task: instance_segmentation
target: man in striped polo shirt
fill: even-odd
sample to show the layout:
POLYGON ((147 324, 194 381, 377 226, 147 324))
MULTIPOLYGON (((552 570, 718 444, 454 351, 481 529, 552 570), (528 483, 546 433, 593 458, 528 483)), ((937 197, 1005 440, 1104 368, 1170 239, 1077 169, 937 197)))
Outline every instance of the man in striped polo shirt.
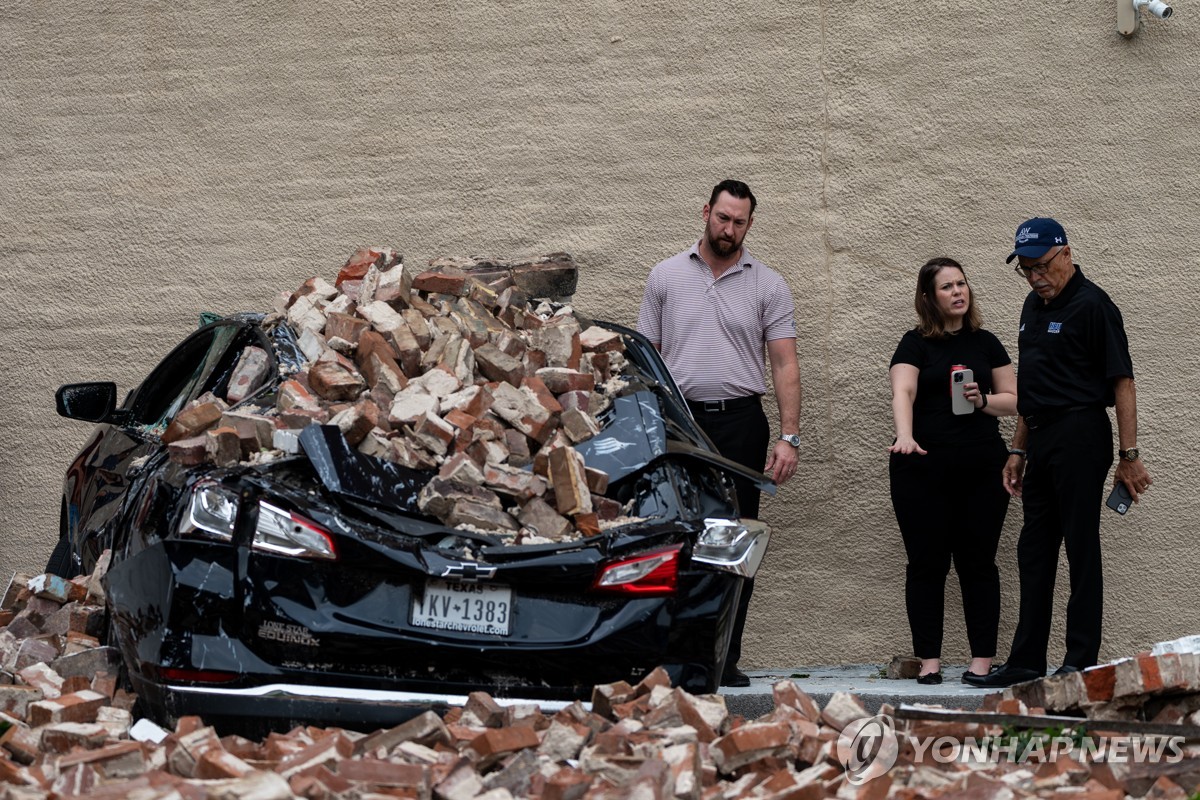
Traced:
MULTIPOLYGON (((756 200, 746 183, 727 179, 716 186, 702 212, 706 227, 700 240, 690 248, 657 264, 649 274, 639 315, 638 329, 658 348, 681 389, 696 420, 722 455, 750 468, 770 474, 780 486, 796 473, 801 390, 795 343, 794 301, 784 278, 750 255, 742 243, 752 224, 756 200), (764 347, 773 367, 771 371, 782 431, 774 443, 760 397, 766 392, 764 347)), ((749 686, 749 678, 737 668, 746 616, 753 585, 752 579, 743 590, 722 682, 726 686, 749 686)), ((760 493, 750 481, 735 480, 741 516, 758 518, 760 493)))

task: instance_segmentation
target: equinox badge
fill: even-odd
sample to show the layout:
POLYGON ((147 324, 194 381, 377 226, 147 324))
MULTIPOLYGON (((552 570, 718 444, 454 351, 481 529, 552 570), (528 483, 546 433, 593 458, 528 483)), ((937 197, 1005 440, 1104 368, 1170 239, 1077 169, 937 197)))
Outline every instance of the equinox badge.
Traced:
POLYGON ((453 565, 447 565, 439 577, 455 579, 467 583, 473 583, 493 578, 497 568, 493 566, 481 566, 474 563, 463 562, 453 565))

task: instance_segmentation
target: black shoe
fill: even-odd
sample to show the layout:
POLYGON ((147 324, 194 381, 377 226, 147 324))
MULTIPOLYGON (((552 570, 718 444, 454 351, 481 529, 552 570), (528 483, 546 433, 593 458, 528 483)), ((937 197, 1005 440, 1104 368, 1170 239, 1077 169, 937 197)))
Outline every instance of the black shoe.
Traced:
POLYGON ((1062 664, 1052 675, 1064 675, 1081 671, 1080 668, 1067 664, 1062 664))
POLYGON ((721 678, 720 685, 727 687, 748 687, 750 684, 750 677, 735 667, 726 671, 721 678))
POLYGON ((941 672, 937 670, 937 672, 921 675, 916 678, 916 682, 921 685, 938 685, 942 684, 943 680, 941 672))
POLYGON ((997 665, 992 665, 989 669, 988 673, 984 674, 975 673, 970 670, 964 672, 961 679, 963 683, 970 684, 971 682, 968 677, 979 679, 985 678, 990 675, 996 672, 1001 668, 997 665))
POLYGON ((1035 670, 1008 665, 1004 665, 985 676, 981 676, 971 673, 964 674, 963 679, 969 685, 982 688, 1004 688, 1017 684, 1042 678, 1045 674, 1035 670))

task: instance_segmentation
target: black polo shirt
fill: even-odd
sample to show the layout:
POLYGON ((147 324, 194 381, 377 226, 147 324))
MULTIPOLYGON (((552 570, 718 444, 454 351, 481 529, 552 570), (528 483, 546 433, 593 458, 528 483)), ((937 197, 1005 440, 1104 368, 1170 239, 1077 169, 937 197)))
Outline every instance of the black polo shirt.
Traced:
POLYGON ((1115 402, 1113 379, 1124 376, 1133 377, 1133 369, 1120 311, 1105 292, 1085 277, 1076 264, 1076 272, 1055 298, 1047 304, 1032 290, 1022 308, 1019 328, 1018 411, 1023 417, 1078 406, 1111 407, 1115 402))

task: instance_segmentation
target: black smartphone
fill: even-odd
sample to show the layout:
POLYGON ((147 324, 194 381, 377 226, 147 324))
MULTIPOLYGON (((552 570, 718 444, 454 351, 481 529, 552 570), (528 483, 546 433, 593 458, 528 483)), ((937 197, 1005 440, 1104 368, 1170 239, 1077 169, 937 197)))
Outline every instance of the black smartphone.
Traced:
POLYGON ((1119 514, 1124 515, 1129 509, 1133 501, 1131 495, 1123 482, 1116 482, 1112 491, 1106 501, 1107 507, 1115 511, 1119 514))

